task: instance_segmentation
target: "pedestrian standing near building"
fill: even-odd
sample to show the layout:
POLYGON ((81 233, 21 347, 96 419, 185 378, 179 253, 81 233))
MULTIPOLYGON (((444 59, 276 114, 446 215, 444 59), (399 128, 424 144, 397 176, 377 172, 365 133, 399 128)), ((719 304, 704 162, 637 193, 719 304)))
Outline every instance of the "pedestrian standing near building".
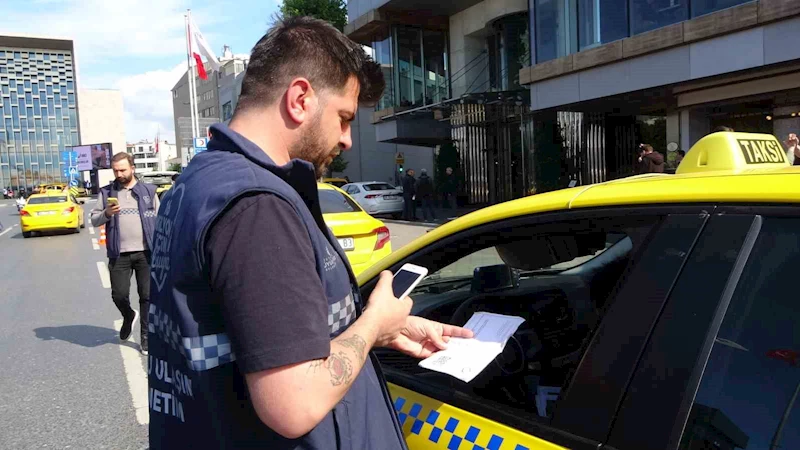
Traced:
POLYGON ((402 430, 372 348, 383 345, 420 358, 444 347, 449 336, 472 336, 464 329, 408 316, 412 300, 393 297, 391 272, 383 272, 365 303, 345 255, 323 218, 316 184, 336 155, 352 146, 350 125, 361 105, 372 105, 380 98, 384 85, 382 71, 361 48, 326 22, 308 18, 293 18, 278 22, 254 47, 231 125, 214 124, 208 150, 195 156, 172 188, 164 194, 156 226, 152 276, 149 371, 150 415, 149 431, 150 449, 363 449, 400 450, 405 448, 402 430))
POLYGON ((414 176, 415 172, 413 169, 409 169, 406 174, 402 179, 403 195, 404 202, 403 219, 409 221, 416 221, 416 179, 414 176))
POLYGON ((638 161, 639 163, 637 172, 641 174, 648 173, 664 173, 664 163, 665 159, 661 153, 655 151, 651 145, 647 144, 640 144, 640 148, 641 152, 638 161))
POLYGON ((159 203, 155 186, 141 182, 136 180, 133 156, 123 151, 114 155, 111 163, 115 179, 112 183, 100 189, 96 205, 91 212, 91 224, 96 227, 105 225, 107 240, 106 246, 113 301, 123 318, 119 336, 121 340, 129 339, 138 317, 141 328, 141 350, 144 355, 148 353, 147 319, 148 304, 150 295, 150 265, 156 219, 159 203), (134 310, 129 301, 131 277, 135 274, 139 300, 139 311, 134 310))
POLYGON ((433 182, 427 173, 427 169, 421 169, 420 178, 416 181, 415 190, 416 196, 420 199, 423 212, 423 219, 431 221, 435 220, 434 205, 435 191, 433 182))
POLYGON ((787 155, 790 161, 793 161, 792 165, 796 166, 800 165, 800 141, 798 140, 798 136, 794 133, 790 133, 787 138, 786 144, 787 150, 787 155))

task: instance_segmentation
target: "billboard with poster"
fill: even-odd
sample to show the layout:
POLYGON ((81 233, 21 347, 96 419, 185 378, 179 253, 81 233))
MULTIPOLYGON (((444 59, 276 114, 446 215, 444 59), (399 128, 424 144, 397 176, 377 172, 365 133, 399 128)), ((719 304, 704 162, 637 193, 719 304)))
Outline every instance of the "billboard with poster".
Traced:
POLYGON ((76 154, 77 160, 77 171, 85 171, 107 169, 111 169, 112 147, 112 143, 100 143, 71 147, 70 150, 76 154))

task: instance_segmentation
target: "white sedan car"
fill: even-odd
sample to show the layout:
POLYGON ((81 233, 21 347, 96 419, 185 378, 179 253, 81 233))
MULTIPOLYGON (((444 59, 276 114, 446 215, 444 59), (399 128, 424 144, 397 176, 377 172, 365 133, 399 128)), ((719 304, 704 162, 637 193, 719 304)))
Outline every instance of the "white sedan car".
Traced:
POLYGON ((387 214, 397 217, 402 214, 404 202, 401 190, 385 182, 372 181, 374 182, 358 182, 345 185, 342 189, 353 197, 364 210, 372 215, 387 214))

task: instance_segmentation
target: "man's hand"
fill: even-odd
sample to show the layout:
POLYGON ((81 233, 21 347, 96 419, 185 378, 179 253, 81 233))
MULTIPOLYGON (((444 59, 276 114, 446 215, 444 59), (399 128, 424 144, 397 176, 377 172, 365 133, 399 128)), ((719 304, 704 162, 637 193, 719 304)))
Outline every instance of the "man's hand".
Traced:
POLYGON ((121 208, 119 204, 108 204, 105 209, 104 212, 106 216, 106 217, 110 218, 120 212, 121 208))
POLYGON ((473 331, 464 328, 432 321, 420 317, 410 316, 406 320, 406 324, 399 334, 388 346, 388 347, 404 353, 410 356, 422 359, 426 358, 438 351, 446 348, 447 343, 451 337, 456 337, 469 338, 473 337, 473 331))
POLYGON ((409 297, 399 300, 394 296, 392 288, 393 277, 391 272, 383 271, 376 286, 370 296, 363 315, 368 318, 368 322, 376 326, 376 338, 373 346, 386 346, 391 342, 395 340, 405 325, 413 303, 409 297))

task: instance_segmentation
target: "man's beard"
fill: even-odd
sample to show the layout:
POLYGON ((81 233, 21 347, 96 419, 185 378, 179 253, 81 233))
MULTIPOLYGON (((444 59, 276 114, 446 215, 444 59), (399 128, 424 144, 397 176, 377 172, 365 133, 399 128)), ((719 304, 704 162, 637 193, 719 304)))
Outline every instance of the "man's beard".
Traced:
POLYGON ((327 168, 335 156, 340 151, 338 145, 331 149, 326 148, 326 145, 320 131, 319 122, 317 118, 309 129, 290 150, 290 157, 304 160, 311 163, 314 166, 316 178, 320 178, 325 175, 327 168))
POLYGON ((123 186, 126 185, 132 181, 133 176, 127 177, 129 178, 121 177, 117 178, 118 183, 123 186))

